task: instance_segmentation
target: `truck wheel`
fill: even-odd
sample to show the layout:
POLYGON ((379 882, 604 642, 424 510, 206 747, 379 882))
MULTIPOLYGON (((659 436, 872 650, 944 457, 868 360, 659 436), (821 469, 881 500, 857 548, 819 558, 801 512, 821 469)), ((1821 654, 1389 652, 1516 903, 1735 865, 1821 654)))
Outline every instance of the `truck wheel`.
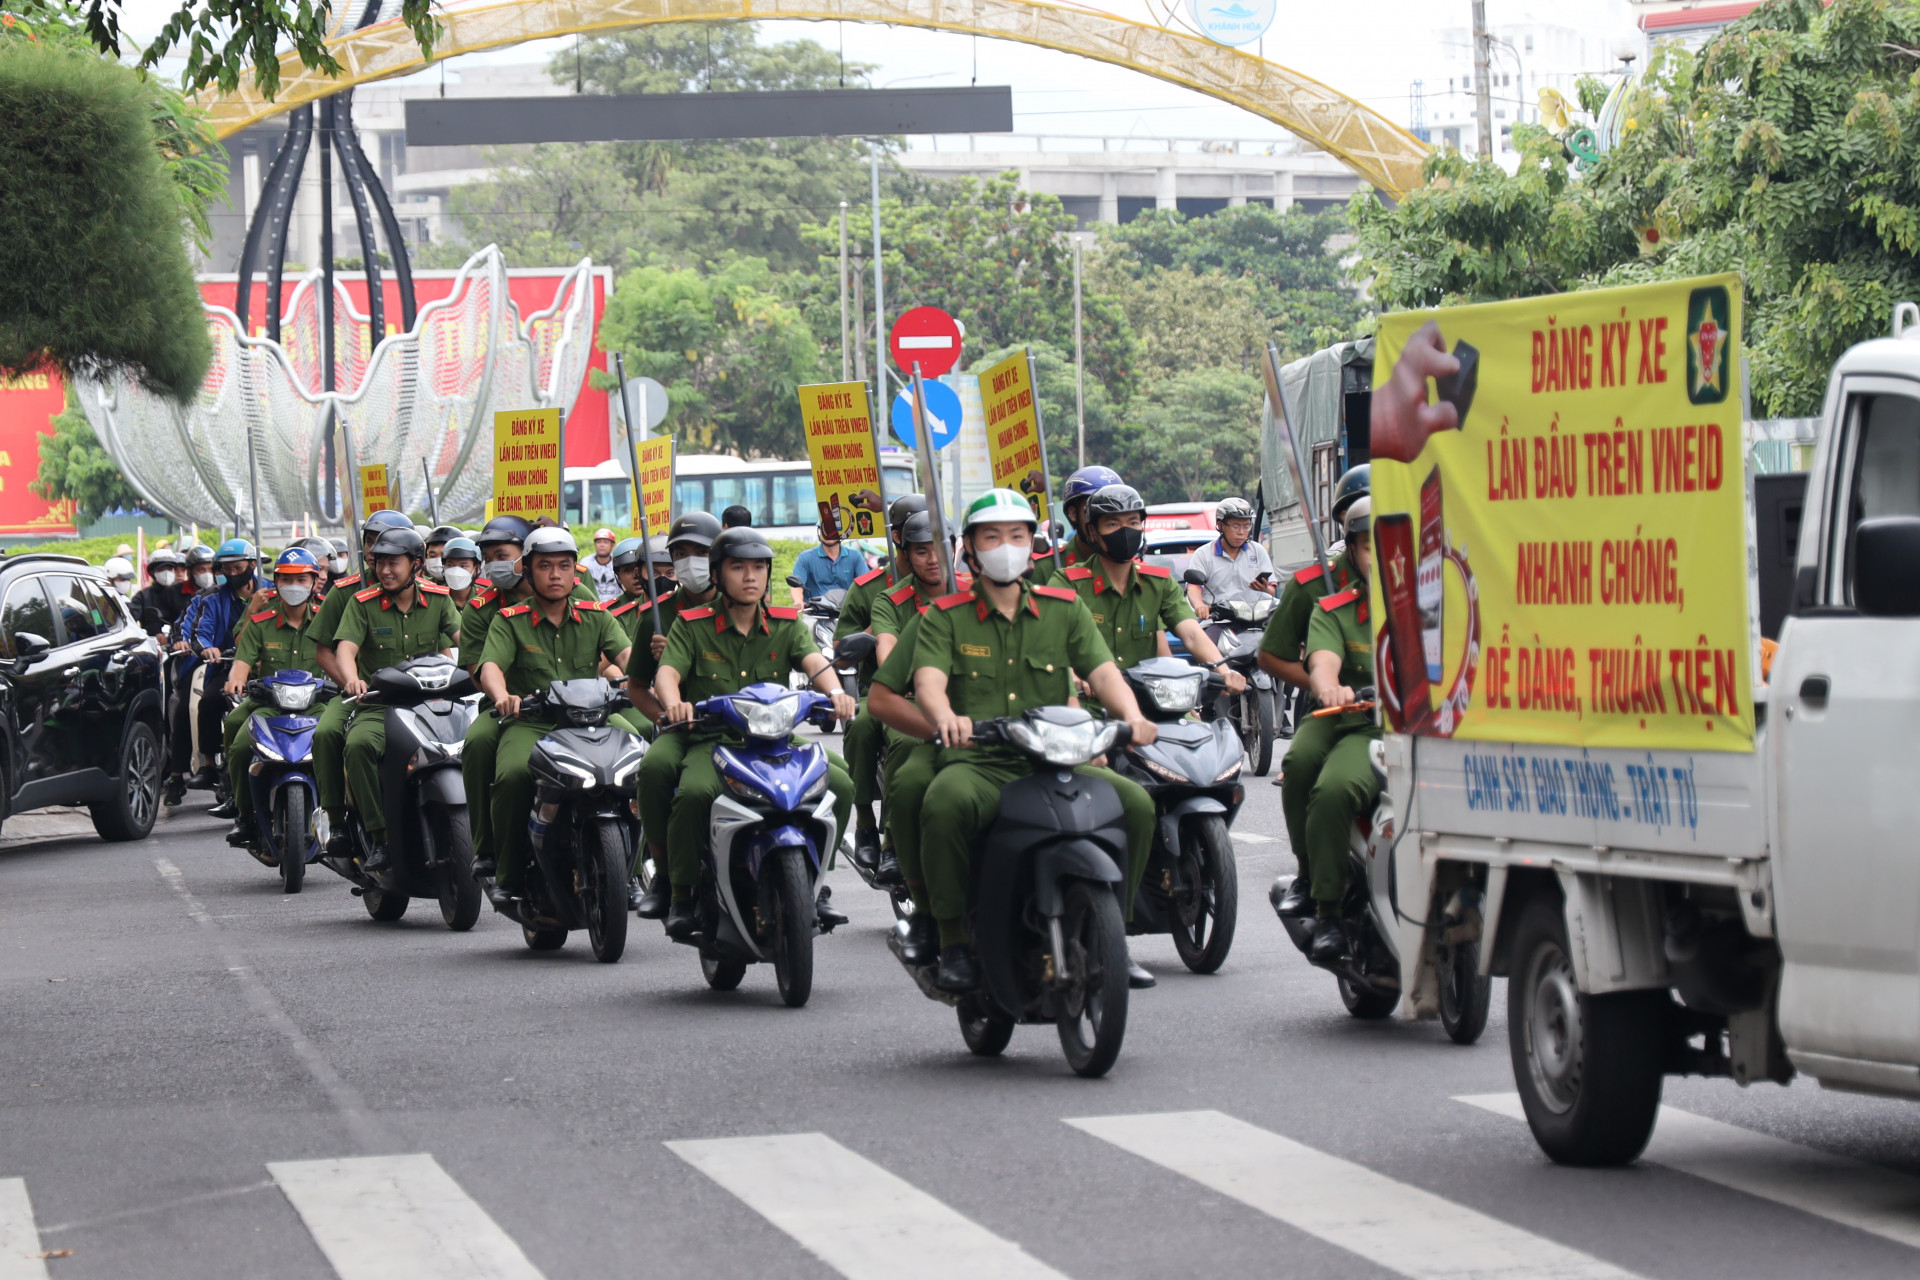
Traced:
POLYGON ((1629 1164, 1640 1155, 1651 1135, 1662 1094, 1664 1010, 1669 998, 1664 991, 1587 995, 1577 990, 1562 911, 1558 903, 1537 897, 1527 905, 1513 939, 1508 998, 1509 1041, 1515 1079, 1529 1125, 1541 1149, 1555 1162, 1579 1167, 1629 1164))

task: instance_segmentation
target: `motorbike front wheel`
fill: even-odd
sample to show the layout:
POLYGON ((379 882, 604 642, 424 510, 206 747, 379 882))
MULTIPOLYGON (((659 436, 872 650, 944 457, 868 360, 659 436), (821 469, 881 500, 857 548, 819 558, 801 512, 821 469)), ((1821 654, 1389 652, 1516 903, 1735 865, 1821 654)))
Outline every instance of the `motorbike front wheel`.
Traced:
POLYGON ((747 966, 743 961, 717 959, 702 955, 700 961, 703 976, 712 990, 729 991, 736 989, 744 978, 747 966))
POLYGON ((298 894, 303 887, 305 867, 313 843, 312 826, 313 808, 305 786, 290 784, 280 790, 275 802, 274 827, 284 894, 298 894))
POLYGON ((760 910, 766 926, 764 947, 772 954, 779 994, 788 1007, 802 1007, 810 997, 813 969, 812 947, 816 921, 814 899, 804 850, 788 847, 763 861, 759 891, 760 910))
POLYGON ((366 888, 362 895, 362 900, 370 917, 379 922, 394 922, 403 917, 411 900, 408 895, 376 888, 366 888))
POLYGON ((1265 776, 1269 771, 1272 759, 1273 728, 1270 701, 1266 692, 1250 683, 1238 700, 1235 717, 1235 722, 1243 743, 1248 770, 1257 776, 1265 776))
POLYGON ((604 963, 616 963, 623 955, 627 934, 627 886, 630 855, 625 825, 616 818, 597 818, 584 830, 581 856, 585 913, 590 946, 597 961, 604 963))
POLYGON ((1064 1054, 1074 1072, 1083 1077, 1102 1077, 1116 1061, 1125 1032, 1128 1004, 1128 977, 1125 926, 1115 893, 1108 885, 1074 880, 1066 891, 1062 923, 1066 951, 1065 1002, 1056 1024, 1064 1054))
POLYGON ((469 819, 465 809, 435 804, 429 807, 425 815, 428 833, 439 861, 437 892, 444 923, 453 931, 466 931, 476 923, 481 910, 482 892, 473 874, 473 858, 469 819))
POLYGON ((977 1056, 999 1056, 1009 1044, 1015 1027, 1015 1021, 996 1007, 984 996, 973 996, 964 1000, 956 1007, 961 1033, 970 1052, 977 1056))
POLYGON ((1456 1044, 1469 1045, 1475 1043, 1485 1029, 1490 1010, 1492 978, 1479 975, 1479 945, 1478 941, 1440 948, 1438 953, 1439 1017, 1445 1031, 1456 1044))
POLYGON ((1221 967, 1231 948, 1237 924, 1237 864, 1225 819, 1217 813, 1189 817, 1180 827, 1180 872, 1184 884, 1174 898, 1172 939, 1183 964, 1195 974, 1212 974, 1221 967))

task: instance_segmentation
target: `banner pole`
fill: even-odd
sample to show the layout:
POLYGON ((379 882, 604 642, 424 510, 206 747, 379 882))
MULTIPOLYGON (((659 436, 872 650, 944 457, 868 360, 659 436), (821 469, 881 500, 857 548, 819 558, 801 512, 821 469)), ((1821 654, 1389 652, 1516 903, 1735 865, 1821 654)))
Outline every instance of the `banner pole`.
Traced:
POLYGON ((1034 392, 1033 409, 1036 435, 1040 452, 1041 469, 1045 501, 1048 538, 1056 571, 1064 574, 1063 553, 1053 523, 1055 509, 1038 387, 1037 370, 1029 347, 1024 350, 1028 368, 1029 387, 1034 392))
POLYGON ((655 636, 663 634, 659 605, 650 556, 650 528, 643 490, 635 433, 635 423, 624 365, 624 353, 615 353, 616 372, 620 385, 622 414, 625 422, 635 505, 642 537, 642 556, 643 578, 646 583, 655 636))
POLYGON ((424 488, 430 517, 436 527, 441 524, 437 509, 437 500, 431 480, 431 474, 427 461, 423 455, 421 460, 424 488))
POLYGON ((937 452, 933 447, 924 401, 924 384, 918 360, 914 361, 911 370, 912 409, 915 434, 916 458, 924 457, 928 484, 928 509, 934 529, 946 593, 951 595, 958 590, 939 485, 937 452))
POLYGON ((1300 443, 1293 429, 1281 389, 1277 347, 1269 342, 1263 368, 1269 398, 1272 402, 1275 424, 1285 446, 1284 455, 1296 489, 1296 494, 1318 563, 1328 584, 1333 582, 1329 560, 1309 494, 1300 443))

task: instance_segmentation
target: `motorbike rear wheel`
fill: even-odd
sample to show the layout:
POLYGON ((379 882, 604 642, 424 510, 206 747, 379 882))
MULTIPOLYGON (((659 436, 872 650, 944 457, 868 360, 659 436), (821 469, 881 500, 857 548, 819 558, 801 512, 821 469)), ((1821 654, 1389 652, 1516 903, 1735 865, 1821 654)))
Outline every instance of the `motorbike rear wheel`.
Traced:
POLYGON ((564 946, 568 936, 567 929, 556 927, 539 927, 523 923, 523 938, 528 948, 537 951, 547 951, 556 950, 564 946))
POLYGON ((1115 893, 1108 885, 1076 880, 1066 890, 1062 923, 1066 950, 1066 1002, 1056 1023, 1063 1052, 1074 1072, 1083 1077, 1102 1077, 1116 1061, 1125 1032, 1128 1006, 1128 976, 1125 926, 1115 893))
POLYGON ((766 925, 764 947, 771 953, 780 996, 788 1007, 802 1007, 810 997, 813 972, 813 938, 816 924, 814 899, 804 850, 784 847, 762 863, 759 891, 760 910, 766 925))
POLYGON ((403 917, 411 900, 408 895, 376 888, 365 888, 361 898, 370 917, 379 922, 394 922, 403 917))
POLYGON ((622 957, 627 936, 627 887, 630 853, 625 825, 615 818, 597 818, 585 829, 580 858, 583 874, 582 892, 590 946, 595 958, 602 963, 615 963, 622 957))
POLYGON ((1455 1044, 1470 1045, 1475 1043, 1484 1031, 1490 1011, 1492 978, 1479 975, 1480 944, 1475 941, 1452 946, 1442 946, 1438 951, 1439 1015, 1443 1028, 1455 1044))
POLYGON ((473 874, 473 858, 469 819, 464 806, 456 808, 436 804, 429 807, 425 815, 427 832, 440 863, 437 877, 439 904, 444 923, 453 931, 467 931, 478 921, 482 903, 482 892, 473 874))
POLYGON ((273 819, 277 847, 280 851, 279 866, 285 894, 301 893, 308 854, 311 852, 313 810, 310 796, 304 786, 290 783, 282 788, 276 798, 273 819))
POLYGON ((1239 697, 1234 719, 1243 744, 1248 770, 1257 776, 1265 776, 1272 765, 1273 715, 1268 693, 1249 683, 1245 692, 1239 697))
POLYGON ((1014 1020, 982 997, 974 996, 963 1000, 956 1008, 961 1034, 970 1052, 977 1056, 999 1056, 1008 1046, 1015 1027, 1014 1020))
POLYGON ((1180 869, 1187 891, 1174 899, 1172 938, 1182 963, 1195 974, 1212 974, 1221 967, 1231 948, 1237 924, 1237 868, 1233 846, 1224 817, 1218 814, 1203 814, 1190 817, 1180 826, 1180 869))
POLYGON ((702 954, 700 961, 703 976, 712 990, 729 991, 736 989, 744 978, 747 966, 744 961, 715 959, 702 954))

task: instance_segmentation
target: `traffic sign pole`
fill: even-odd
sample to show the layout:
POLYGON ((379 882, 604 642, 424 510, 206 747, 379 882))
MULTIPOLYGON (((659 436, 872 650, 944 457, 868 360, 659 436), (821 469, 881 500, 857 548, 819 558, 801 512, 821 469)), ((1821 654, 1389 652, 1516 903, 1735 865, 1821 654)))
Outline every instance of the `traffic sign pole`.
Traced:
POLYGON ((1065 567, 1059 539, 1053 526, 1055 508, 1040 399, 1038 392, 1039 382, 1030 347, 1024 349, 1028 368, 1029 386, 1034 392, 1033 406, 1035 431, 1039 446, 1043 489, 1045 494, 1048 526, 1047 532, 1056 572, 1064 573, 1065 567))
MULTIPOLYGON (((642 575, 647 587, 655 636, 663 633, 651 557, 649 521, 645 503, 635 440, 635 419, 630 399, 631 392, 625 372, 623 353, 615 353, 616 374, 621 390, 622 410, 626 423, 626 436, 629 454, 635 507, 638 512, 642 537, 642 575)), ((585 504, 583 497, 583 517, 585 504)))
POLYGON ((938 477, 938 453, 931 446, 931 433, 926 418, 922 365, 916 360, 911 363, 911 385, 916 445, 916 462, 926 468, 928 507, 947 595, 958 591, 938 477))

